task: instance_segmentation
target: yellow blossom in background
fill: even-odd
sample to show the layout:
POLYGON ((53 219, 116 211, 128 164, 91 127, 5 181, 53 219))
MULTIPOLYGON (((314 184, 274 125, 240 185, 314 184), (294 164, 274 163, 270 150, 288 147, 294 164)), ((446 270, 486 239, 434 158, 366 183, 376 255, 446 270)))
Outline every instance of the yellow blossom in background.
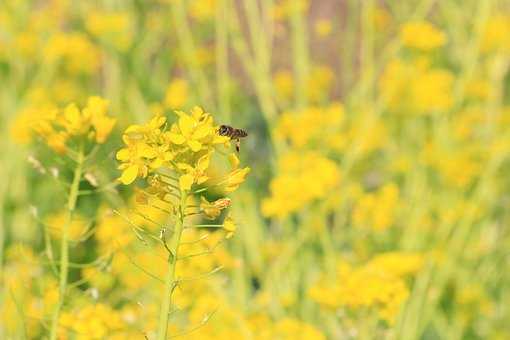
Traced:
POLYGON ((168 86, 165 93, 164 103, 165 107, 172 109, 176 109, 184 106, 188 98, 188 83, 183 79, 174 79, 168 86))
POLYGON ((294 319, 289 318, 285 318, 275 323, 272 337, 278 339, 286 340, 297 339, 303 340, 307 339, 314 340, 325 340, 326 338, 321 332, 311 325, 299 321, 294 319))
POLYGON ((216 13, 217 0, 192 0, 189 4, 189 13, 192 18, 198 21, 203 21, 210 20, 214 18, 216 13))
POLYGON ((294 92, 294 82, 293 77, 291 72, 282 70, 275 73, 273 77, 274 85, 280 100, 286 101, 290 100, 293 96, 294 92))
POLYGON ((406 22, 401 28, 400 33, 400 38, 403 44, 407 47, 414 48, 425 51, 430 51, 442 46, 446 43, 446 35, 430 23, 423 21, 406 22))
POLYGON ((103 208, 99 210, 96 228, 95 237, 99 244, 99 247, 104 255, 115 250, 115 249, 124 247, 130 243, 135 239, 135 235, 132 231, 132 227, 120 216, 119 216, 109 209, 103 208))
POLYGON ((390 323, 394 323, 404 303, 410 294, 403 276, 408 275, 415 275, 422 266, 422 258, 421 254, 405 253, 383 253, 363 265, 354 268, 344 263, 339 263, 337 268, 336 281, 331 281, 324 278, 311 288, 308 292, 311 298, 324 307, 336 309, 341 308, 349 308, 355 310, 367 308, 376 310, 380 318, 390 323), (405 268, 398 268, 402 264, 405 268))
POLYGON ((24 32, 20 32, 15 38, 14 47, 18 52, 22 56, 28 58, 35 57, 40 43, 37 35, 34 32, 26 31, 24 32))
MULTIPOLYGON (((46 227, 48 233, 54 237, 59 237, 62 233, 64 226, 67 222, 67 215, 64 211, 47 218, 46 227)), ((81 237, 85 235, 90 226, 83 217, 78 216, 74 215, 69 226, 69 236, 71 240, 77 241, 81 237)))
POLYGON ((372 16, 373 18, 374 25, 377 31, 381 31, 383 32, 389 28, 393 23, 393 19, 392 15, 387 9, 382 6, 376 6, 373 10, 372 16))
POLYGON ((63 153, 67 152, 67 144, 75 137, 95 140, 94 141, 99 144, 103 144, 111 132, 117 120, 107 115, 108 101, 98 97, 90 97, 87 102, 86 106, 80 110, 77 105, 73 103, 68 105, 63 109, 54 108, 50 106, 49 108, 32 109, 24 113, 31 117, 30 128, 38 135, 43 138, 50 147, 59 153, 63 153))
POLYGON ((333 28, 331 20, 325 19, 321 19, 316 21, 315 26, 315 32, 317 36, 322 37, 326 37, 330 35, 332 31, 333 28))
POLYGON ((396 59, 389 62, 382 74, 379 85, 382 97, 386 100, 390 109, 396 112, 401 112, 408 115, 413 114, 429 114, 438 111, 445 111, 452 107, 453 103, 453 86, 454 78, 451 72, 444 69, 431 67, 429 59, 419 58, 411 62, 396 59))
POLYGON ((88 339, 111 339, 116 333, 120 333, 125 326, 121 318, 121 316, 110 307, 102 304, 92 304, 80 309, 73 313, 65 313, 61 315, 60 322, 62 335, 72 332, 77 335, 77 339, 83 340, 88 339))
POLYGON ((262 201, 262 213, 266 216, 273 216, 282 218, 300 210, 315 200, 336 192, 336 188, 340 179, 340 172, 335 163, 330 160, 312 152, 305 153, 290 153, 281 158, 279 165, 279 175, 272 180, 270 184, 270 196, 262 201))
POLYGON ((301 148, 308 145, 317 147, 326 145, 330 145, 334 147, 341 132, 345 117, 344 107, 339 103, 334 103, 326 107, 311 107, 295 112, 285 112, 281 115, 277 124, 275 133, 278 137, 290 140, 292 147, 301 148))
POLYGON ((482 51, 486 53, 497 52, 510 53, 510 14, 499 14, 492 17, 490 17, 486 24, 482 39, 481 46, 482 51))
POLYGON ((354 208, 353 213, 353 222, 356 227, 369 228, 378 231, 383 231, 390 227, 394 223, 399 202, 399 188, 394 184, 389 182, 374 193, 367 193, 361 196, 354 208))
POLYGON ((307 90, 307 94, 309 99, 312 103, 318 103, 323 101, 329 95, 332 88, 334 77, 333 71, 330 67, 321 65, 319 66, 314 66, 312 69, 308 78, 307 90))
POLYGON ((381 270, 399 277, 403 277, 407 275, 415 275, 421 270, 424 264, 424 257, 422 253, 402 252, 389 252, 378 255, 369 261, 366 265, 370 267, 370 266, 377 270, 381 270))
MULTIPOLYGON (((322 65, 314 65, 307 76, 306 80, 307 84, 306 88, 308 99, 312 104, 322 103, 329 95, 332 89, 334 81, 334 75, 333 71, 330 67, 322 65)), ((275 89, 278 95, 277 100, 284 103, 289 101, 294 95, 295 87, 293 75, 291 72, 282 70, 275 73, 273 77, 275 89)))
POLYGON ((97 71, 100 61, 100 52, 87 37, 87 36, 81 33, 76 32, 74 33, 60 33, 51 37, 47 43, 43 52, 46 59, 51 63, 62 63, 66 71, 72 74, 81 73, 91 74, 97 71))
POLYGON ((233 220, 230 216, 227 216, 224 221, 223 228, 225 230, 226 234, 226 238, 231 238, 235 232, 237 228, 233 220))
POLYGON ((127 12, 109 12, 95 11, 88 14, 85 25, 88 31, 97 38, 110 44, 121 51, 125 51, 131 44, 133 32, 132 33, 131 23, 133 20, 127 12))

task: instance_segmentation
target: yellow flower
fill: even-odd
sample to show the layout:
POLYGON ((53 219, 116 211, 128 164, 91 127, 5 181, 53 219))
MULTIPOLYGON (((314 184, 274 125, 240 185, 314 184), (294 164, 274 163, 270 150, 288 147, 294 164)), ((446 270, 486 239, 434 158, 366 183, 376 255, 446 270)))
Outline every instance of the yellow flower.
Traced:
POLYGON ((189 12, 190 16, 198 21, 204 21, 209 20, 215 17, 217 2, 216 0, 192 0, 190 3, 189 12))
MULTIPOLYGON (((230 138, 217 134, 218 127, 214 126, 212 117, 197 106, 189 114, 177 110, 178 121, 172 125, 168 131, 165 117, 156 115, 148 124, 140 125, 134 125, 127 128, 123 136, 126 146, 117 152, 117 159, 122 162, 119 167, 122 173, 119 179, 123 184, 131 184, 137 177, 146 178, 150 173, 160 175, 159 186, 151 188, 162 192, 166 180, 166 186, 177 188, 183 192, 189 192, 194 184, 204 184, 209 178, 208 171, 212 155, 218 145, 226 145, 230 138), (171 180, 176 180, 175 184, 169 185, 171 180)), ((249 168, 238 169, 239 160, 235 157, 230 156, 233 168, 226 178, 220 182, 227 192, 235 190, 244 180, 249 171, 249 168)))
POLYGON ((334 103, 326 107, 310 107, 297 111, 285 112, 281 114, 276 126, 275 133, 278 138, 287 139, 294 148, 302 148, 306 146, 324 145, 324 144, 333 146, 335 138, 340 135, 343 126, 345 114, 343 105, 339 103, 334 103))
POLYGON ((402 306, 410 293, 402 276, 414 274, 421 268, 422 258, 421 254, 403 253, 388 253, 382 254, 365 264, 355 268, 345 263, 340 263, 337 268, 336 281, 326 279, 332 275, 326 275, 311 288, 308 293, 311 298, 322 306, 331 309, 342 307, 347 307, 353 310, 364 308, 368 308, 376 310, 380 318, 391 324, 394 323, 402 306), (405 267, 402 271, 399 267, 400 263, 405 267))
POLYGON ((425 51, 430 51, 442 46, 446 43, 446 35, 428 22, 422 21, 413 21, 405 24, 401 27, 400 34, 400 38, 404 46, 414 48, 425 51))
POLYGON ((76 32, 70 33, 61 33, 52 35, 46 45, 43 53, 47 61, 53 63, 62 62, 65 69, 72 74, 82 74, 80 73, 91 74, 96 72, 99 67, 100 61, 100 55, 98 50, 87 37, 85 34, 76 32))
POLYGON ((239 164, 239 160, 236 155, 233 153, 228 157, 232 167, 231 171, 221 183, 224 191, 228 193, 235 191, 239 186, 240 184, 244 182, 246 177, 250 171, 250 167, 242 168, 238 168, 239 164))
POLYGON ((453 104, 453 88, 454 78, 452 73, 445 69, 435 68, 431 67, 429 58, 419 58, 410 62, 397 59, 390 61, 383 72, 381 76, 379 87, 382 96, 386 101, 390 109, 399 113, 412 114, 429 114, 438 111, 444 111, 450 109, 453 104))
MULTIPOLYGON (((63 228, 67 222, 67 214, 64 212, 60 212, 60 213, 49 216, 46 221, 47 226, 49 234, 54 237, 59 237, 62 233, 63 228)), ((78 239, 85 234, 89 227, 86 222, 84 218, 78 215, 74 215, 69 227, 69 235, 70 239, 74 240, 78 239)))
POLYGON ((318 103, 322 101, 327 98, 332 88, 334 78, 334 74, 332 69, 327 66, 318 65, 313 67, 308 78, 307 90, 307 94, 309 99, 312 103, 318 103))
POLYGON ((510 51, 510 14, 499 14, 490 18, 487 22, 483 35, 481 44, 481 48, 484 53, 498 52, 509 53, 510 51))
POLYGON ((294 212, 301 210, 308 204, 315 200, 336 192, 335 188, 340 179, 340 173, 338 168, 334 162, 314 152, 290 152, 282 157, 279 163, 279 175, 271 181, 270 186, 271 195, 262 201, 262 213, 266 216, 275 216, 281 218, 285 217, 294 212))
POLYGON ((170 131, 165 134, 170 142, 176 145, 190 148, 192 152, 199 152, 204 146, 204 144, 221 144, 226 142, 228 138, 217 135, 212 124, 212 118, 199 107, 192 108, 191 116, 181 111, 176 111, 176 113, 179 117, 178 124, 173 124, 170 131))
POLYGON ((277 93, 277 98, 284 101, 288 101, 291 100, 294 94, 294 82, 293 77, 291 72, 287 71, 277 71, 273 77, 274 86, 277 93))
POLYGON ((80 110, 76 104, 72 103, 66 106, 63 110, 55 108, 52 106, 43 106, 39 109, 33 108, 29 108, 22 113, 21 119, 25 119, 30 120, 30 126, 33 131, 44 139, 51 148, 60 153, 64 153, 68 150, 66 144, 72 137, 78 137, 84 140, 94 138, 96 143, 100 144, 104 143, 115 125, 116 119, 107 116, 108 102, 100 97, 90 97, 85 108, 80 110))
POLYGON ((185 175, 181 175, 179 179, 179 183, 181 191, 189 191, 191 188, 194 182, 194 178, 192 175, 188 174, 183 174, 185 175))
POLYGON ((223 223, 223 230, 227 231, 226 232, 226 237, 227 239, 232 237, 235 232, 237 228, 236 224, 235 224, 233 219, 229 216, 226 217, 223 223))
POLYGON ((315 24, 315 33, 320 37, 326 37, 330 35, 332 30, 332 24, 331 20, 325 19, 319 19, 315 24))
POLYGON ((113 46, 119 50, 124 51, 128 49, 132 41, 133 31, 130 23, 134 20, 130 17, 128 12, 113 12, 109 13, 107 12, 93 11, 86 16, 85 26, 89 32, 97 38, 113 46))
POLYGON ((83 115, 90 117, 92 125, 95 131, 96 142, 101 144, 104 143, 111 132, 116 123, 116 119, 108 116, 106 114, 108 107, 108 101, 96 96, 88 98, 87 106, 83 109, 83 115))
POLYGON ((207 199, 202 196, 201 198, 200 209, 204 214, 206 218, 213 220, 215 219, 220 215, 222 210, 227 208, 231 205, 231 200, 228 198, 222 198, 212 202, 207 201, 207 199))
POLYGON ((399 202, 399 189, 394 183, 385 184, 381 189, 373 193, 369 193, 365 194, 359 199, 354 208, 352 217, 354 225, 361 228, 369 228, 378 231, 383 231, 389 228, 395 221, 396 210, 399 202))
POLYGON ((188 96, 188 83, 183 79, 174 79, 169 85, 166 90, 164 101, 164 103, 167 108, 174 109, 180 108, 184 106, 187 100, 188 96))

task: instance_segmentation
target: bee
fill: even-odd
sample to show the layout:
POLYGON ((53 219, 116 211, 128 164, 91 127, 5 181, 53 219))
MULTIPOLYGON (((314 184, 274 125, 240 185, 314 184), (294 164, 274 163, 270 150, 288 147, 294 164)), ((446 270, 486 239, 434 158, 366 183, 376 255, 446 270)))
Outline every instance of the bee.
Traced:
POLYGON ((231 127, 232 126, 225 125, 221 125, 218 130, 218 134, 221 136, 225 136, 230 137, 231 140, 235 140, 236 142, 236 150, 239 154, 240 148, 240 139, 248 136, 248 134, 245 130, 231 127))

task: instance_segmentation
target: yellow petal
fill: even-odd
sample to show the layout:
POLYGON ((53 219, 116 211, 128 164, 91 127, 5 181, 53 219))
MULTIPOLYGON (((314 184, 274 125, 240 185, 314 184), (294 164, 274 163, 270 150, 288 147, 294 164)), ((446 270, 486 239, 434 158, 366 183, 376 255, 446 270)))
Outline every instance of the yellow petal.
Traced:
POLYGON ((187 136, 191 135, 192 132, 194 128, 195 122, 193 118, 188 115, 184 114, 179 119, 179 127, 183 135, 187 136))
POLYGON ((75 104, 70 104, 65 108, 64 115, 65 117, 69 122, 74 123, 78 122, 79 118, 80 118, 80 114, 79 110, 75 104))
POLYGON ((193 176, 189 174, 184 174, 186 175, 182 175, 179 179, 179 183, 181 191, 188 191, 190 190, 194 180, 193 176))
POLYGON ((197 163, 197 169, 201 170, 202 172, 206 170, 209 166, 210 160, 210 153, 208 153, 200 158, 197 163))
POLYGON ((240 163, 239 159, 238 158, 235 153, 233 153, 229 155, 229 160, 231 165, 233 169, 237 169, 240 163))
POLYGON ((154 116, 149 123, 149 125, 152 129, 156 129, 162 126, 166 121, 166 117, 159 115, 154 116))
POLYGON ((126 185, 131 184, 136 178, 138 174, 138 165, 132 165, 123 171, 123 172, 120 178, 119 179, 121 182, 122 183, 126 185))
POLYGON ((197 183, 197 184, 201 184, 207 181, 209 178, 210 177, 204 175, 199 177, 198 176, 197 183))
POLYGON ((201 139, 206 137, 213 132, 212 128, 208 126, 202 124, 197 127, 193 133, 192 136, 193 139, 201 139))
POLYGON ((120 150, 116 153, 116 156, 117 160, 123 161, 127 161, 129 159, 130 153, 128 148, 124 148, 120 150))
POLYGON ((192 114, 194 118, 198 121, 204 113, 203 109, 201 107, 195 106, 191 111, 192 114))
POLYGON ((233 220, 230 216, 227 216, 224 221, 223 225, 223 229, 227 232, 226 238, 231 238, 236 230, 237 228, 237 227, 233 220))
POLYGON ((186 139, 185 138, 182 134, 172 133, 171 132, 167 134, 168 138, 173 144, 180 145, 184 143, 186 139))
POLYGON ((200 142, 193 140, 188 141, 188 143, 189 146, 193 152, 197 152, 202 148, 202 144, 200 142))
POLYGON ((109 102, 106 100, 100 97, 96 96, 90 96, 87 101, 87 105, 83 112, 92 117, 96 117, 105 115, 107 111, 109 102))
POLYGON ((145 144, 140 144, 140 148, 139 150, 140 156, 150 159, 154 158, 157 156, 157 152, 151 147, 145 144))

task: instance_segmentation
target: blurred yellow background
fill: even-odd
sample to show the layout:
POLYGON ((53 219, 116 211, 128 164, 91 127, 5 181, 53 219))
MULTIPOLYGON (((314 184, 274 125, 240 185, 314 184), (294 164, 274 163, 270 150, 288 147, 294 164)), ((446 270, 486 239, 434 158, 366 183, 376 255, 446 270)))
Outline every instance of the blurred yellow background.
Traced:
POLYGON ((510 339, 510 88, 510 2, 506 0, 95 0, 1 0, 0 13, 0 339, 158 339, 178 337, 186 339, 510 339), (249 136, 240 140, 240 153, 235 152, 235 142, 214 132, 223 124, 245 130, 249 136), (213 154, 226 160, 209 162, 213 154), (227 176, 216 184, 210 179, 227 176))

